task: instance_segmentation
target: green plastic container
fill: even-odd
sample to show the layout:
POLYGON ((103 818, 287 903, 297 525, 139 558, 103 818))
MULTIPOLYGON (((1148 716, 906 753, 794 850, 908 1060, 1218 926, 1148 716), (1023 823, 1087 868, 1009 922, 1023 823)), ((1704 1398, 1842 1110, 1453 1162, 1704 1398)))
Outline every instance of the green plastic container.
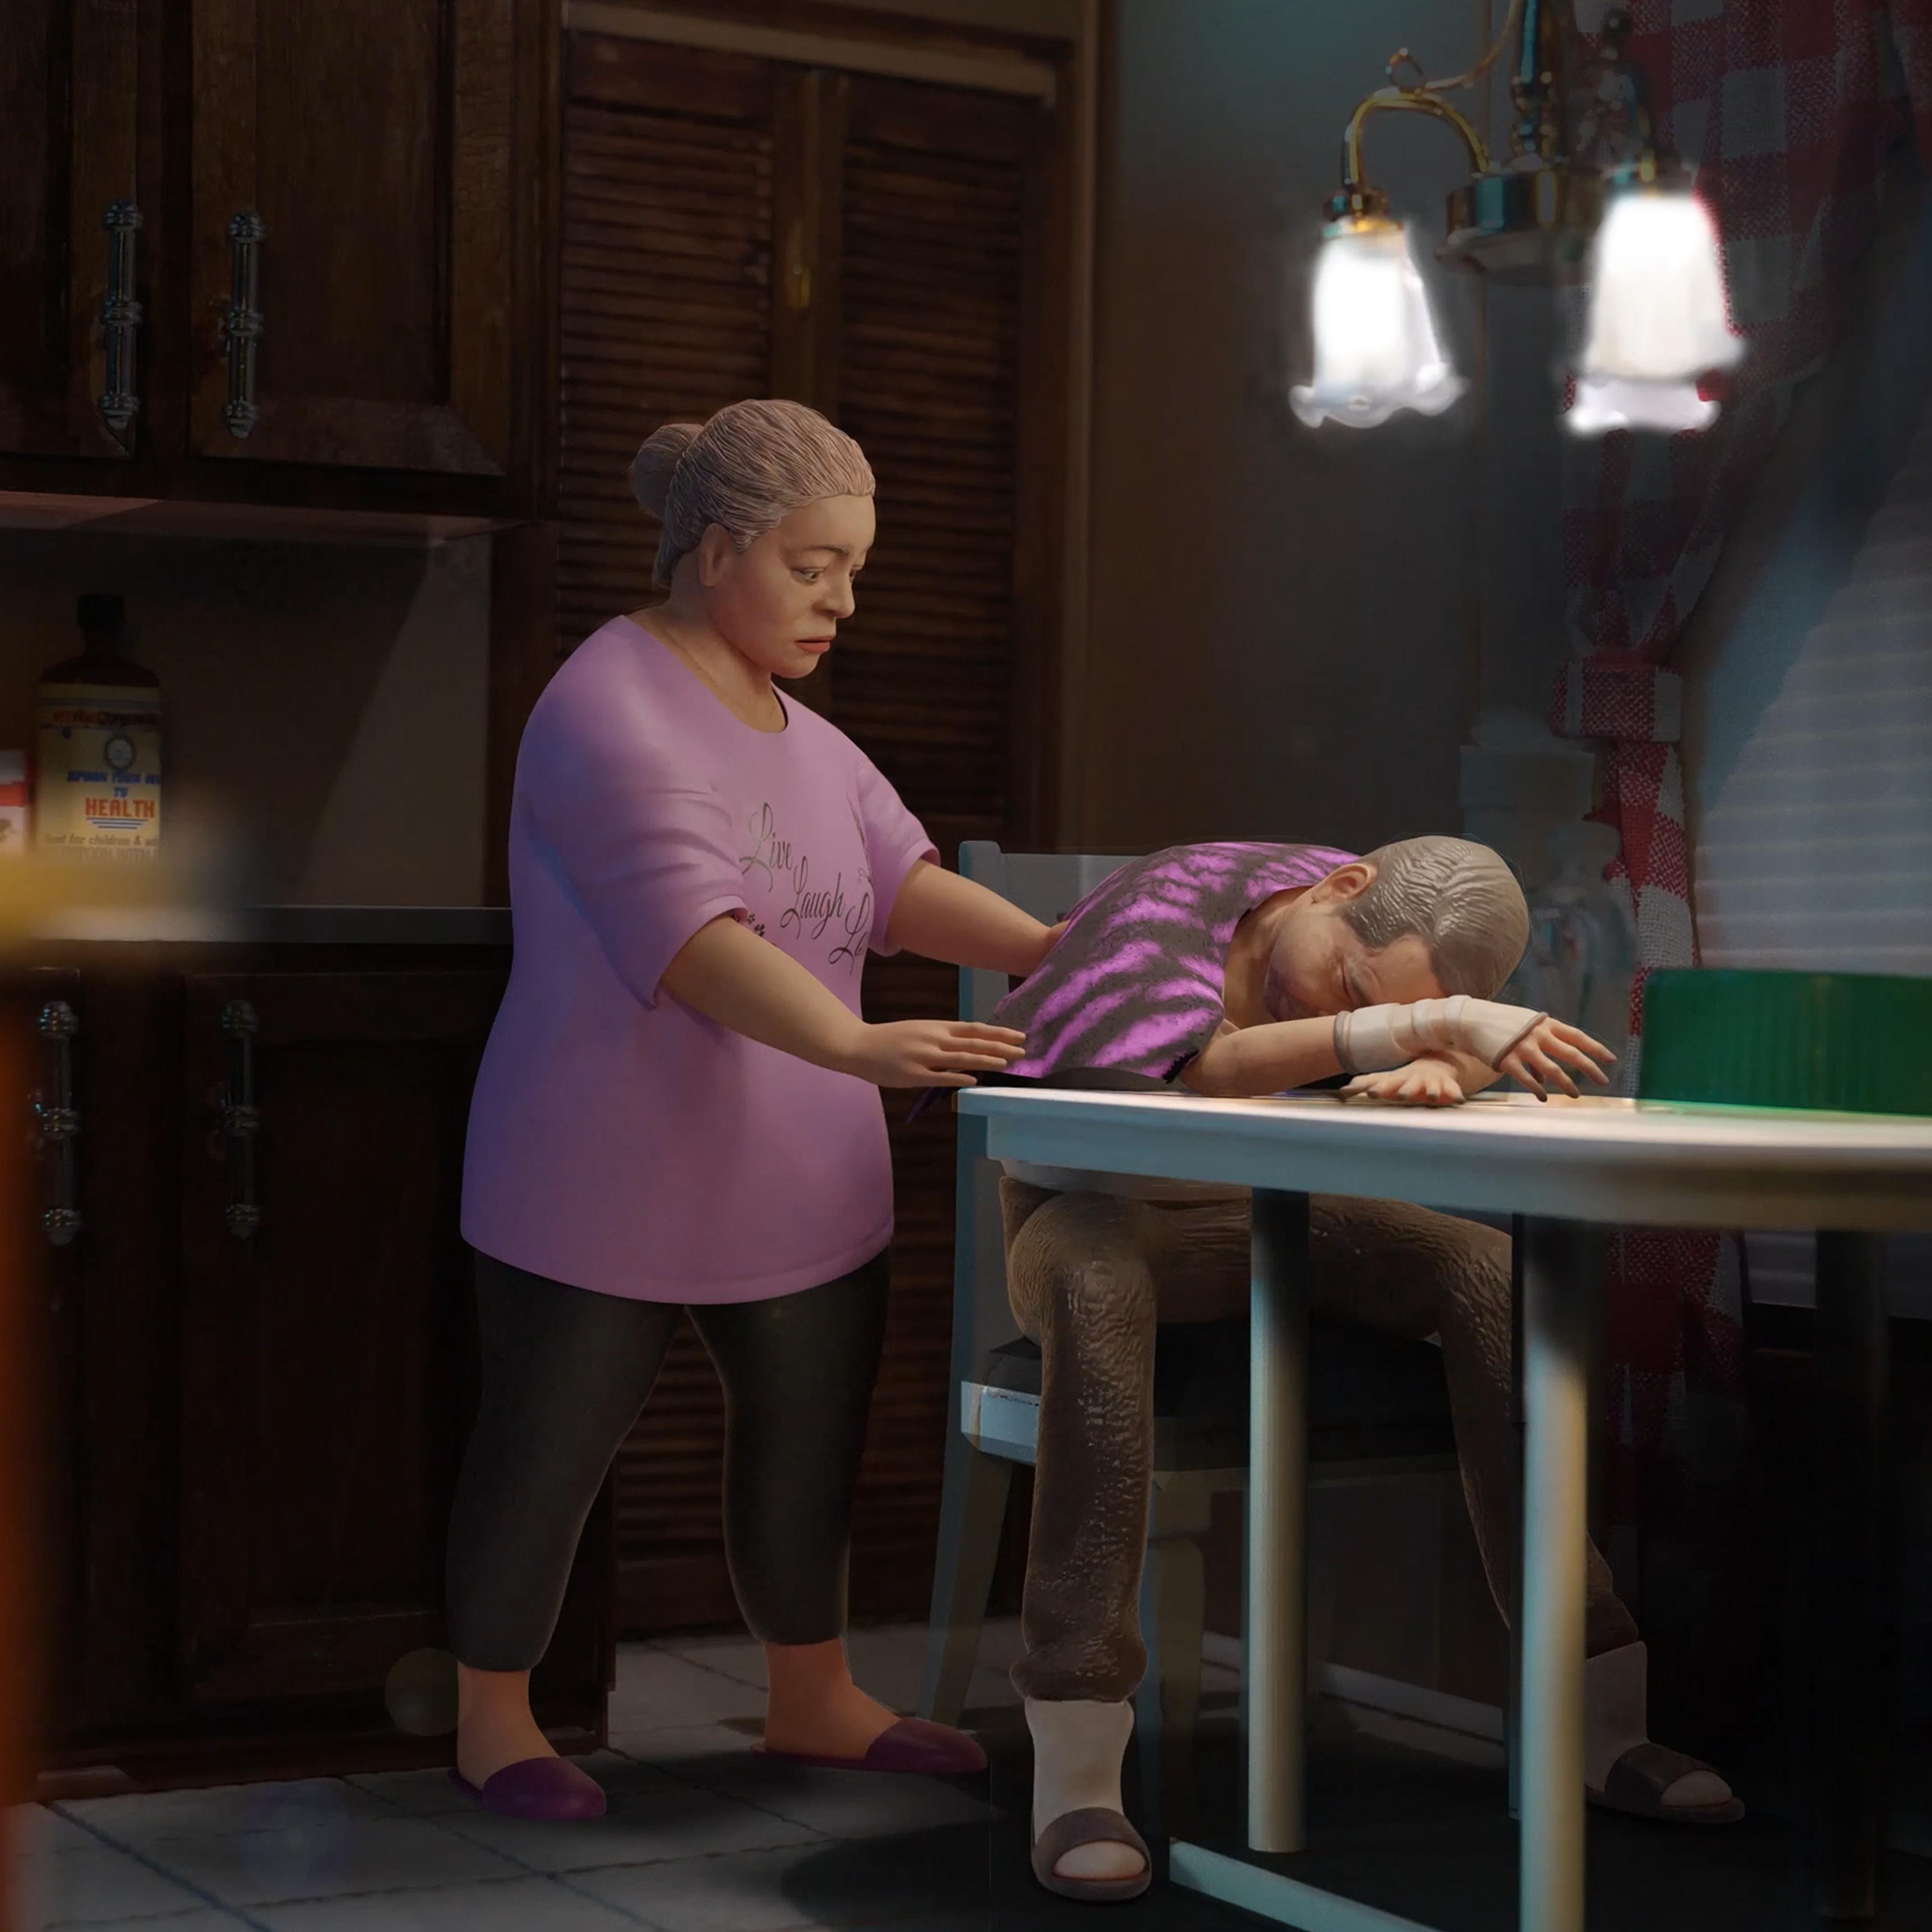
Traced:
POLYGON ((1932 978, 1699 969, 1657 971, 1646 982, 1639 1100, 1891 1114, 1932 1114, 1932 978))

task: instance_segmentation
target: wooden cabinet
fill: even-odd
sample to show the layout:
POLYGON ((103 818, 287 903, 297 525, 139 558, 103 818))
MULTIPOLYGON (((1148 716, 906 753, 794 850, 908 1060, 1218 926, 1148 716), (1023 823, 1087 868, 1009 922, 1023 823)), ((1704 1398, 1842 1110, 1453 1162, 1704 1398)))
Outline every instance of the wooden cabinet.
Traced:
MULTIPOLYGON (((92 959, 27 994, 30 1016, 57 994, 72 1007, 82 1232, 64 1252, 46 1246, 51 1547, 42 1598, 52 1629, 46 1763, 53 1791, 447 1761, 452 1740, 406 1736, 387 1716, 382 1686, 399 1657, 445 1642, 442 1582, 448 1514, 473 1408, 476 1370, 470 1268, 458 1224, 463 1145, 473 1073, 506 978, 501 953, 384 960, 310 949, 179 948, 140 964, 92 959)), ((536 1679, 538 1714, 571 1748, 601 1741, 610 1642, 608 1508, 601 1502, 588 1528, 556 1638, 536 1679)))
POLYGON ((424 972, 196 974, 182 985, 180 1647, 183 1687, 199 1700, 330 1694, 376 1684, 397 1657, 440 1640, 441 1536, 462 1449, 465 1398, 476 1372, 464 1350, 468 1270, 458 1227, 463 1137, 476 1061, 502 988, 500 974, 424 972))
POLYGON ((133 446, 140 318, 136 294, 148 208, 137 168, 137 117, 140 76, 135 0, 8 0, 0 12, 0 452, 125 461, 133 446), (111 291, 119 306, 111 320, 103 316, 111 291))
POLYGON ((530 516, 540 510, 550 111, 556 24, 549 0, 337 0, 326 8, 242 0, 9 0, 0 32, 0 489, 494 518, 530 516), (110 292, 139 305, 138 328, 102 320, 110 295, 110 206, 138 200, 142 226, 121 253, 132 282, 110 292), (98 398, 120 388, 132 405, 103 410, 98 398), (121 456, 118 466, 70 460, 121 456))
POLYGON ((236 460, 500 477, 511 460, 514 0, 333 0, 327 8, 290 8, 279 0, 194 0, 191 254, 194 344, 190 440, 195 454, 236 460))

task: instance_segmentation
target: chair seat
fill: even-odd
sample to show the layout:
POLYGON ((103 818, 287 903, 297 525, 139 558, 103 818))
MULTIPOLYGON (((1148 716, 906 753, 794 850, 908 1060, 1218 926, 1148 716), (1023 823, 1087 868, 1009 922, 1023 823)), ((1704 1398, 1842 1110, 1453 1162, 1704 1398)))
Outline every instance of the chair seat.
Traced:
MULTIPOLYGON (((1455 1442, 1441 1351, 1430 1343, 1389 1337, 1355 1324, 1311 1320, 1310 1336, 1310 1456, 1311 1463, 1342 1463, 1454 1456, 1455 1442)), ((1160 1471, 1246 1466, 1250 1325, 1242 1318, 1213 1323, 1163 1325, 1156 1330, 1155 1358, 1155 1468, 1160 1471)), ((1021 1338, 990 1351, 981 1379, 989 1401, 989 1450, 1032 1434, 1021 1405, 1036 1410, 1042 1370, 1037 1344, 1021 1338)))

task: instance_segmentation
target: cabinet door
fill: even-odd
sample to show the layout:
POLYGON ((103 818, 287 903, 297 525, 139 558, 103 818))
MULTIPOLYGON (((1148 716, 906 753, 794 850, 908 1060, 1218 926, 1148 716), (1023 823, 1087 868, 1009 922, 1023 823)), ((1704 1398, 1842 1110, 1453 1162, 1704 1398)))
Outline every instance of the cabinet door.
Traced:
POLYGON ((134 443, 137 317, 123 309, 111 380, 104 312, 116 254, 125 274, 113 277, 118 297, 134 302, 143 233, 136 229, 118 245, 106 224, 118 203, 140 208, 135 127, 139 82, 136 0, 7 0, 0 10, 0 452, 125 458, 134 443))
POLYGON ((512 388, 513 34, 516 0, 333 0, 326 6, 289 6, 278 0, 193 0, 193 447, 204 455, 322 466, 497 476, 508 463, 512 388))
POLYGON ((38 1441, 11 1440, 9 1449, 37 1478, 38 1493, 30 1498, 30 1544, 38 1555, 28 1634, 39 1666, 29 1676, 50 1688, 48 1706, 64 1718, 89 1694, 79 1664, 84 1617, 82 1546, 87 1518, 81 1487, 82 1432, 79 1391, 79 1283, 81 1129, 90 1124, 92 1100, 80 1078, 78 1035, 86 1010, 78 973, 13 969, 0 976, 0 1030, 4 1030, 6 1084, 0 1090, 4 1128, 25 1159, 9 1179, 8 1223, 0 1227, 7 1275, 8 1345, 30 1369, 17 1389, 38 1441))
POLYGON ((200 1700, 270 1701, 374 1690, 404 1652, 442 1642, 443 1539, 475 1382, 468 1268, 458 1227, 462 1150, 473 1073, 503 985, 495 972, 244 973, 189 977, 184 987, 180 1594, 184 1690, 200 1700), (223 1122, 222 1104, 256 1110, 252 1155, 233 1114, 223 1122))

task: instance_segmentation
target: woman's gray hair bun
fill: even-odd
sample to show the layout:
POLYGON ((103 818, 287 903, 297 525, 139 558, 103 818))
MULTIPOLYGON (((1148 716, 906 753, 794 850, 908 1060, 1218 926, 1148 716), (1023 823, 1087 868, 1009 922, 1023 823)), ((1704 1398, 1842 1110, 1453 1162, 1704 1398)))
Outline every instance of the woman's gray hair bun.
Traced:
POLYGON ((663 520, 676 466, 687 449, 701 432, 701 424, 673 422, 653 431, 639 449, 632 466, 632 484, 638 503, 653 518, 663 520))
POLYGON ((652 433, 638 452, 631 470, 634 491, 641 506, 664 526, 652 572, 655 582, 668 587, 679 559, 694 548, 712 523, 723 526, 740 550, 772 530, 792 510, 829 496, 873 494, 875 478, 858 444, 816 411, 788 400, 744 400, 722 409, 701 425, 668 423, 652 433))

